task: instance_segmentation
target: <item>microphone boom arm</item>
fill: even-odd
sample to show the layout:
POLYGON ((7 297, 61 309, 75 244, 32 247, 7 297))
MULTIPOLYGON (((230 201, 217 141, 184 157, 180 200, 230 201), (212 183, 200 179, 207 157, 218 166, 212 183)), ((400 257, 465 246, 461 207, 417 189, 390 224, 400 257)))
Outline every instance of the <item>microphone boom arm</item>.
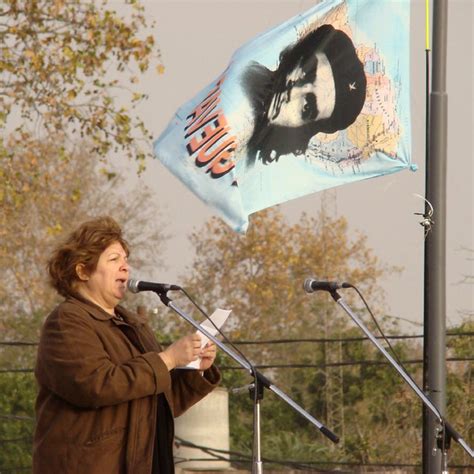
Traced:
POLYGON ((196 329, 215 343, 219 348, 253 376, 263 385, 284 401, 312 424, 318 428, 321 432, 324 435, 334 443, 339 443, 339 437, 336 435, 315 418, 306 411, 262 374, 255 369, 249 362, 244 359, 232 349, 228 347, 211 334, 191 317, 183 311, 168 298, 165 292, 157 293, 162 302, 189 323, 196 329))
MULTIPOLYGON (((362 321, 358 318, 336 290, 330 292, 330 293, 335 302, 340 305, 355 323, 366 335, 370 340, 380 351, 401 376, 408 384, 421 400, 425 406, 429 409, 438 420, 442 428, 441 436, 448 440, 452 438, 456 440, 471 457, 474 457, 474 453, 472 449, 467 443, 452 427, 443 417, 438 409, 429 398, 408 375, 405 371, 395 360, 380 343, 368 329, 362 321)), ((445 459, 445 463, 447 463, 446 454, 444 451, 443 456, 445 459)))

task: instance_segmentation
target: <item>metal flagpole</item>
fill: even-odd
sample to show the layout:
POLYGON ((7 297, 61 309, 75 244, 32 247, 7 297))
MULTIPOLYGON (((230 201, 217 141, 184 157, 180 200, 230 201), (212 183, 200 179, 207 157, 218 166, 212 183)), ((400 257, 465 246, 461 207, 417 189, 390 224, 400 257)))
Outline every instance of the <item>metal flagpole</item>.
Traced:
MULTIPOLYGON (((423 389, 444 417, 446 406, 446 349, 445 345, 446 319, 446 187, 447 123, 446 66, 447 50, 447 8, 448 0, 433 0, 432 86, 430 95, 428 128, 429 134, 429 149, 426 162, 426 201, 425 216, 431 216, 429 202, 433 208, 433 225, 427 229, 424 258, 424 346, 423 389)), ((442 472, 440 449, 436 449, 437 421, 430 411, 423 407, 423 474, 437 474, 442 472)))

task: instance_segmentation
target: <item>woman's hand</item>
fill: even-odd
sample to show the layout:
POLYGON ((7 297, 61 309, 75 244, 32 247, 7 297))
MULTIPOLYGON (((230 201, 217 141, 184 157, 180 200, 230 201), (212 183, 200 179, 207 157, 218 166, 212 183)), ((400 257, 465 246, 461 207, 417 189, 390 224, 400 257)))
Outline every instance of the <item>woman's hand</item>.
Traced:
POLYGON ((203 371, 204 370, 208 369, 213 363, 215 359, 216 355, 216 345, 211 341, 209 341, 199 354, 201 361, 199 369, 203 371))
MULTIPOLYGON (((184 337, 183 337, 171 344, 169 347, 159 354, 170 371, 176 367, 184 366, 193 361, 197 360, 201 352, 201 338, 199 334, 195 333, 184 337)), ((203 352, 207 349, 204 347, 203 352)))

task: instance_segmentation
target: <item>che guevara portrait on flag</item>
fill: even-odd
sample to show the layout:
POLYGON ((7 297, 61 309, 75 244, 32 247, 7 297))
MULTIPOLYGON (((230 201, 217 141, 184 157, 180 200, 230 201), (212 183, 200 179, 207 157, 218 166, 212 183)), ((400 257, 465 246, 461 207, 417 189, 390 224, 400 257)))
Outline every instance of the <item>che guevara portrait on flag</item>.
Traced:
POLYGON ((157 158, 202 200, 214 208, 236 231, 245 232, 249 223, 249 215, 262 209, 302 196, 334 187, 411 168, 410 71, 409 36, 410 4, 408 0, 393 2, 375 2, 371 0, 323 0, 310 9, 251 39, 234 52, 222 73, 190 100, 181 106, 154 145, 157 158))
POLYGON ((254 113, 255 125, 247 146, 248 150, 247 163, 251 165, 258 159, 267 164, 276 161, 283 155, 291 154, 298 155, 304 154, 311 138, 318 133, 331 133, 345 129, 353 123, 361 111, 365 101, 367 80, 364 71, 364 67, 349 36, 331 25, 324 24, 282 51, 277 70, 272 71, 258 62, 251 62, 244 72, 241 79, 254 113))

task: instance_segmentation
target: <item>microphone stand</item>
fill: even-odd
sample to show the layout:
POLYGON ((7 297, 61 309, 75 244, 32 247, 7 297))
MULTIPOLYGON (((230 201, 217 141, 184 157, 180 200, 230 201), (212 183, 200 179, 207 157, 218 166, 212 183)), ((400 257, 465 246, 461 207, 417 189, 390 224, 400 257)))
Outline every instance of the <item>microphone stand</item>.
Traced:
POLYGON ((447 450, 449 449, 451 439, 456 440, 470 456, 474 457, 473 450, 466 442, 443 417, 437 408, 433 403, 408 375, 405 371, 372 334, 364 324, 355 314, 339 294, 336 289, 329 291, 329 292, 336 303, 340 305, 356 324, 360 328, 391 364, 414 391, 424 404, 432 413, 437 419, 439 426, 437 433, 437 447, 441 450, 443 474, 448 474, 447 466, 448 462, 447 457, 447 450))
POLYGON ((228 347, 211 334, 191 317, 178 307, 167 295, 167 290, 157 290, 156 292, 163 304, 170 308, 200 332, 206 336, 212 341, 226 354, 230 357, 242 367, 247 370, 254 379, 253 387, 251 387, 251 393, 254 399, 253 440, 252 465, 252 474, 261 474, 263 471, 261 455, 260 420, 260 403, 263 398, 264 387, 268 389, 289 405, 312 424, 318 428, 321 432, 324 435, 334 443, 339 443, 339 438, 325 426, 306 411, 262 374, 251 364, 232 349, 228 347))

